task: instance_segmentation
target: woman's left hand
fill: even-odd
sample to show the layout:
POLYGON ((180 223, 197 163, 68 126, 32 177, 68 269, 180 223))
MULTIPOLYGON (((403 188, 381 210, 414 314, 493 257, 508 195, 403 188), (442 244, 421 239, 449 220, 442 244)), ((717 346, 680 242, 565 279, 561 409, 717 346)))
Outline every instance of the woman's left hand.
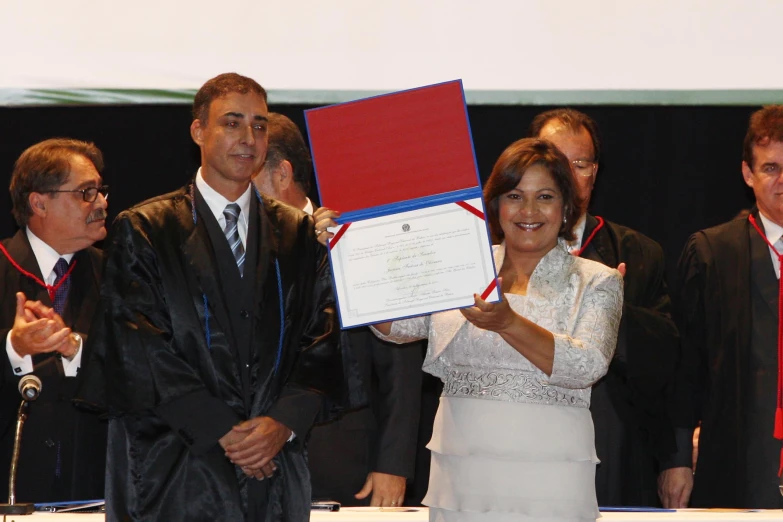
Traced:
POLYGON ((502 333, 512 326, 518 316, 510 307, 507 300, 503 298, 500 302, 494 303, 485 302, 479 295, 474 294, 475 303, 473 307, 465 308, 460 310, 467 320, 477 327, 486 330, 502 333))

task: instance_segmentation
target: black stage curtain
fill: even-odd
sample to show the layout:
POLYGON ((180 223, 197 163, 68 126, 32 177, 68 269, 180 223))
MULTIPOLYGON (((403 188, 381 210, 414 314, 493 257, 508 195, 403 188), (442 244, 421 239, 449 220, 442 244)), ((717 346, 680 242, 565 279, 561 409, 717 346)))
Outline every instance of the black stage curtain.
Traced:
MULTIPOLYGON (((618 106, 577 107, 596 119, 602 134, 603 155, 591 206, 591 212, 641 231, 661 243, 667 255, 670 280, 680 251, 688 235, 697 230, 726 221, 752 204, 752 195, 743 182, 740 169, 743 139, 749 116, 756 107, 618 106)), ((183 185, 195 172, 199 164, 198 150, 189 136, 190 107, 185 105, 131 105, 127 106, 73 106, 0 108, 0 128, 4 137, 0 142, 0 168, 4 187, 8 186, 15 159, 29 145, 49 137, 66 136, 95 142, 105 154, 104 180, 111 186, 109 218, 137 202, 183 185)), ((487 178, 497 157, 507 145, 524 135, 531 120, 537 113, 552 108, 537 106, 482 106, 468 107, 478 167, 482 180, 487 178)), ((0 237, 9 237, 15 230, 8 193, 4 188, 0 197, 0 237)), ((303 110, 312 107, 300 105, 272 105, 271 109, 289 116, 305 131, 303 110)))

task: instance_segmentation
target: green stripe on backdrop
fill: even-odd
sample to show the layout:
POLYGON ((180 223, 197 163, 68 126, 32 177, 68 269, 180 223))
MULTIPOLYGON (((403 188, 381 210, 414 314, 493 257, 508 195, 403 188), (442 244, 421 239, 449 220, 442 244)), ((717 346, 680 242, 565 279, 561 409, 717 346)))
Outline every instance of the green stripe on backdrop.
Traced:
MULTIPOLYGON (((717 105, 751 106, 783 103, 783 90, 629 90, 557 91, 482 91, 466 91, 467 102, 472 105, 717 105)), ((72 105, 190 104, 196 90, 130 90, 108 89, 0 89, 0 106, 14 107, 19 106, 72 105)), ((308 104, 317 105, 344 102, 384 93, 387 91, 269 90, 270 104, 308 104)))
POLYGON ((104 89, 60 89, 56 90, 44 89, 0 89, 0 106, 32 106, 59 105, 150 104, 191 103, 196 90, 126 90, 104 89))

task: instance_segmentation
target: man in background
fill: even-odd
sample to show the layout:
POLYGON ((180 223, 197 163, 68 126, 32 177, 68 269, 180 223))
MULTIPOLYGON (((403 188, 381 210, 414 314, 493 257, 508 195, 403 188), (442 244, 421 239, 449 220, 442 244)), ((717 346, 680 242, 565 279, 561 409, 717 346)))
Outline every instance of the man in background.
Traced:
POLYGON ((632 229, 589 214, 588 209, 592 191, 599 170, 600 142, 596 123, 586 114, 570 109, 555 109, 538 115, 531 124, 528 135, 552 141, 569 159, 584 210, 574 228, 576 239, 569 247, 571 253, 620 269, 624 274, 624 305, 616 352, 606 376, 593 386, 591 408, 595 428, 596 450, 600 462, 596 471, 597 502, 602 506, 660 506, 657 491, 657 475, 663 467, 672 465, 668 460, 674 451, 674 431, 667 413, 666 393, 678 358, 678 334, 671 316, 671 303, 664 278, 665 262, 662 248, 655 241, 632 229))
POLYGON ((743 148, 742 174, 745 182, 753 191, 757 203, 749 215, 696 233, 689 238, 679 260, 676 315, 682 338, 682 355, 674 404, 679 407, 676 423, 678 434, 677 467, 670 469, 666 485, 673 507, 687 507, 689 496, 693 507, 713 507, 783 509, 779 473, 782 463, 783 417, 780 378, 783 357, 779 334, 781 328, 779 302, 780 255, 783 247, 783 105, 764 107, 751 116, 743 148), (691 434, 700 422, 696 470, 691 469, 691 434))
MULTIPOLYGON (((365 327, 342 331, 341 342, 344 347, 349 343, 359 365, 359 371, 371 399, 369 407, 349 412, 336 421, 314 426, 308 445, 309 464, 314 499, 339 501, 342 505, 402 506, 406 488, 406 479, 413 477, 419 414, 422 357, 419 343, 402 347, 381 342, 365 327)), ((267 158, 263 168, 254 181, 260 191, 309 214, 315 210, 308 196, 312 174, 311 159, 303 138, 295 123, 282 114, 269 113, 267 158)))
POLYGON ((21 399, 17 386, 24 375, 34 375, 42 381, 40 396, 30 403, 22 437, 16 484, 16 500, 22 502, 44 502, 103 499, 106 435, 106 424, 95 415, 77 410, 72 404, 86 340, 98 299, 102 265, 102 253, 92 245, 106 236, 105 224, 108 190, 102 181, 103 159, 101 152, 94 144, 70 139, 48 139, 25 150, 16 162, 10 185, 13 215, 20 228, 13 237, 2 241, 0 252, 0 337, 6 349, 0 364, 0 492, 8 493, 8 475, 15 435, 15 423, 21 399))

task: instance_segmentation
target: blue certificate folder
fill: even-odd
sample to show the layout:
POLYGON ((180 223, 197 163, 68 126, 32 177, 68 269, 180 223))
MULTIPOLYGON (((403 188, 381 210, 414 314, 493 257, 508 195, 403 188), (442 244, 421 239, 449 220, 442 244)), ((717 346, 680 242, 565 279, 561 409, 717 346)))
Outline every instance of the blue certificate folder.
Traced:
POLYGON ((71 501, 40 503, 34 504, 36 511, 66 513, 70 512, 72 513, 103 512, 105 509, 105 501, 100 498, 95 500, 71 501))
POLYGON ((438 84, 310 110, 305 113, 319 195, 323 206, 342 212, 340 224, 329 244, 336 298, 342 327, 347 328, 473 305, 475 293, 491 303, 500 300, 489 232, 461 80, 438 84))

